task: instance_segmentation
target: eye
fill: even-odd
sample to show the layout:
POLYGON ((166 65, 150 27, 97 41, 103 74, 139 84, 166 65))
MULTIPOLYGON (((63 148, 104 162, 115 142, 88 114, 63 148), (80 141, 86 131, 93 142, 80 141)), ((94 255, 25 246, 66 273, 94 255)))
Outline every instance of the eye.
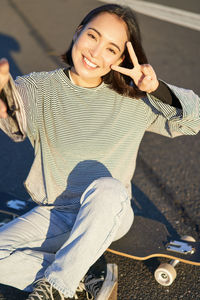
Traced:
POLYGON ((112 54, 116 54, 115 50, 111 49, 113 48, 108 48, 108 49, 112 54))
POLYGON ((88 33, 88 36, 93 39, 97 39, 96 38, 92 33, 88 33))

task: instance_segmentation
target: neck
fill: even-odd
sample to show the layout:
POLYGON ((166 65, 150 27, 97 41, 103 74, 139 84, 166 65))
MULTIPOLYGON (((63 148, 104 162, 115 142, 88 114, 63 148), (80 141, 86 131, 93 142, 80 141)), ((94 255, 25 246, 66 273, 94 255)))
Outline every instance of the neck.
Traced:
POLYGON ((99 86, 102 82, 102 79, 100 78, 89 79, 85 79, 78 75, 74 69, 73 70, 73 66, 71 70, 69 70, 69 76, 72 83, 79 86, 84 87, 91 88, 99 86))

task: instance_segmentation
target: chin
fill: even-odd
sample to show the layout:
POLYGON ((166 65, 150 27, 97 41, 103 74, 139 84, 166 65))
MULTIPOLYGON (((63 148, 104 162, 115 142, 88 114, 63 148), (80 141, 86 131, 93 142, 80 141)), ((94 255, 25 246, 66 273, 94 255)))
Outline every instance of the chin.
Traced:
POLYGON ((85 79, 92 79, 101 77, 101 75, 97 74, 96 70, 88 70, 84 68, 80 67, 75 68, 77 67, 74 68, 77 75, 85 79))

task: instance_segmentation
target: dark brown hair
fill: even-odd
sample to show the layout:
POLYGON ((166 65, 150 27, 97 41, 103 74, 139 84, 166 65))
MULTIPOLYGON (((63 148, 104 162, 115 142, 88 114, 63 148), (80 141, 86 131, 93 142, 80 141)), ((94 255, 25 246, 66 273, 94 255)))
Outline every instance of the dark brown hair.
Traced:
MULTIPOLYGON (((128 31, 128 39, 132 44, 137 57, 140 64, 144 64, 148 63, 147 58, 143 49, 141 41, 141 36, 139 26, 135 14, 131 8, 126 6, 119 5, 113 4, 108 4, 96 8, 89 12, 78 26, 82 31, 87 24, 94 18, 101 13, 106 12, 117 15, 121 19, 126 23, 128 31)), ((120 94, 135 98, 139 98, 145 95, 145 93, 139 90, 130 77, 122 74, 113 70, 110 71, 110 72, 102 77, 103 81, 112 89, 120 94)), ((73 66, 72 55, 72 50, 74 43, 73 39, 71 44, 65 54, 62 55, 63 61, 67 63, 69 66, 73 66)), ((127 48, 126 48, 123 54, 125 57, 123 61, 120 66, 132 69, 133 65, 129 55, 127 48)))

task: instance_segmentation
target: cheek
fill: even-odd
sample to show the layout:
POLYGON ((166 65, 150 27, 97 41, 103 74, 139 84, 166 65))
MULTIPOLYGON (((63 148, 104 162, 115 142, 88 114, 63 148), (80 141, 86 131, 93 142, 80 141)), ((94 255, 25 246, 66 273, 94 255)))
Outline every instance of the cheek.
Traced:
POLYGON ((107 55, 105 56, 104 57, 104 62, 106 67, 110 68, 112 64, 113 65, 117 64, 117 63, 119 60, 120 59, 112 56, 107 55))
POLYGON ((77 53, 79 51, 83 48, 84 48, 85 44, 84 46, 84 42, 81 37, 79 38, 78 38, 74 44, 72 49, 72 53, 77 53))
POLYGON ((79 41, 76 41, 72 49, 72 53, 75 54, 76 54, 80 47, 80 45, 79 41))
POLYGON ((74 60, 76 57, 77 47, 76 42, 73 46, 72 51, 72 59, 74 60))
POLYGON ((77 51, 84 51, 86 49, 90 49, 92 46, 92 41, 87 38, 83 32, 78 38, 75 43, 74 45, 77 51))
POLYGON ((81 57, 82 49, 84 49, 84 46, 81 41, 77 40, 73 46, 72 51, 72 56, 73 62, 77 62, 79 61, 81 57))

